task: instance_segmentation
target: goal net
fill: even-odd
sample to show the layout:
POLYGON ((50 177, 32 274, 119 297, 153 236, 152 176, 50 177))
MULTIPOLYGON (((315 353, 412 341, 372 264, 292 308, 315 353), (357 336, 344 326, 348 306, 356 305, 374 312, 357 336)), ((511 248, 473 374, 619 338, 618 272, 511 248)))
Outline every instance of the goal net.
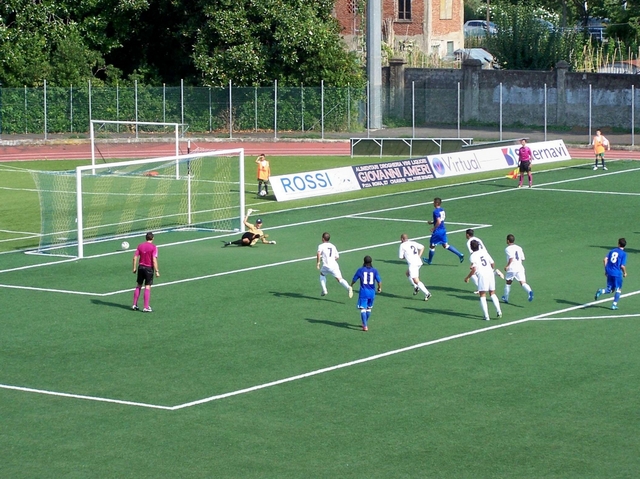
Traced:
MULTIPOLYGON (((39 171, 32 173, 39 193, 41 209, 41 238, 37 253, 83 258, 88 245, 98 245, 116 239, 121 239, 147 232, 178 231, 216 232, 225 233, 241 230, 244 203, 244 149, 237 149, 212 151, 183 155, 83 166, 76 168, 75 172, 56 173, 39 171)), ((95 253, 104 252, 104 248, 95 247, 95 253)))
POLYGON ((185 126, 179 123, 120 121, 98 120, 90 120, 91 164, 110 162, 117 159, 126 159, 160 157, 183 154, 180 147, 180 140, 184 134, 185 126))

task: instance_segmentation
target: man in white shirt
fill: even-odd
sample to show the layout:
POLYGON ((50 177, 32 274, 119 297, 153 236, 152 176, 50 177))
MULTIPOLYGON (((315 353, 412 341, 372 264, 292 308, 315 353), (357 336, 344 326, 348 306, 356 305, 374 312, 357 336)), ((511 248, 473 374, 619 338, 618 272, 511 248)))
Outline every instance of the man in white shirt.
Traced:
POLYGON ((504 292, 504 294, 501 299, 508 304, 511 285, 514 279, 520 282, 523 289, 527 292, 529 301, 533 301, 534 293, 526 281, 525 269, 523 263, 525 256, 522 248, 515 244, 515 238, 513 234, 509 234, 506 239, 507 245, 505 251, 507 260, 507 264, 504 269, 506 282, 504 292))
POLYGON ((330 241, 330 234, 326 231, 322 236, 322 243, 318 246, 317 253, 317 268, 320 272, 321 296, 325 296, 328 294, 326 282, 326 275, 331 274, 340 284, 347 289, 349 298, 353 298, 353 289, 345 279, 343 279, 339 266, 337 262, 339 255, 337 248, 330 241))
MULTIPOLYGON (((479 250, 486 250, 483 241, 475 235, 474 229, 466 229, 467 247, 470 254, 474 253, 471 248, 471 242, 475 240, 479 245, 479 250)), ((474 294, 479 294, 478 288, 477 275, 472 275, 471 279, 474 283, 476 287, 476 291, 474 291, 474 294)), ((495 274, 504 280, 504 275, 499 269, 495 269, 495 274)))
POLYGON ((424 301, 428 301, 431 296, 431 294, 419 278, 419 271, 423 263, 422 256, 425 248, 423 245, 411 240, 409 240, 407 234, 402 234, 400 238, 399 258, 407 260, 408 268, 406 275, 414 289, 414 295, 417 295, 418 291, 421 291, 425 294, 424 301))
POLYGON ((469 274, 465 277, 464 281, 468 282, 471 277, 476 277, 481 306, 485 320, 490 320, 486 297, 486 293, 489 292, 490 297, 496 309, 498 318, 502 318, 502 313, 499 301, 495 292, 495 278, 494 274, 495 264, 493 259, 489 254, 486 249, 480 249, 478 240, 471 240, 470 245, 472 252, 470 258, 471 265, 469 274))

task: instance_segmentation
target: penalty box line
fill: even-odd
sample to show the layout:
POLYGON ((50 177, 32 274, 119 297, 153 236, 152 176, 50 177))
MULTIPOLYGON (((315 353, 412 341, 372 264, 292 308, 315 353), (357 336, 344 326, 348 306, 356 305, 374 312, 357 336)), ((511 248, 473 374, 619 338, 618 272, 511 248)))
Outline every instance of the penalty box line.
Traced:
MULTIPOLYGON (((450 341, 529 322, 545 320, 553 316, 585 308, 603 302, 603 299, 525 318, 507 323, 495 325, 428 341, 370 356, 304 373, 269 382, 180 404, 173 406, 169 406, 93 396, 60 392, 4 384, 0 384, 0 389, 84 400, 169 411, 175 411, 232 397, 241 395, 319 375, 396 355, 450 341)), ((640 294, 640 290, 621 295, 627 297, 640 294)), ((602 316, 607 319, 610 316, 602 316)))

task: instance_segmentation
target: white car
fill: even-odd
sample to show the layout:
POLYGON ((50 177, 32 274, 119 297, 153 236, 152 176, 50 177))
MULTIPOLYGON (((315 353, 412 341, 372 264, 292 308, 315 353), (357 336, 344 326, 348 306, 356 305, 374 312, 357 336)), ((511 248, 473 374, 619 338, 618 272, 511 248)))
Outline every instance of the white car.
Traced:
POLYGON ((488 22, 484 20, 470 20, 464 23, 464 32, 465 36, 484 36, 488 33, 493 34, 497 33, 497 28, 494 22, 488 22))

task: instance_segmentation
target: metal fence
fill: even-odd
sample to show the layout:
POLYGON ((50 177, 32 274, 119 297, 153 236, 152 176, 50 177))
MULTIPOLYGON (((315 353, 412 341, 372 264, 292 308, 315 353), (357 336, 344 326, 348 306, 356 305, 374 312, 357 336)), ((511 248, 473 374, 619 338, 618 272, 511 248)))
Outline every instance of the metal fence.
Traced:
MULTIPOLYGON (((368 123, 367 88, 291 87, 236 87, 217 88, 181 86, 148 87, 136 84, 130 87, 94 87, 90 84, 66 88, 50 87, 46 84, 41 88, 0 88, 0 140, 12 135, 46 139, 60 135, 71 138, 88 138, 90 119, 117 121, 170 122, 183 124, 190 135, 209 134, 229 138, 257 135, 274 138, 292 136, 314 138, 383 137, 385 132, 370 130, 368 123)), ((558 123, 558 91, 542 83, 527 91, 503 82, 483 85, 472 94, 463 90, 464 83, 448 81, 437 87, 421 82, 419 88, 414 81, 402 89, 384 87, 381 93, 383 125, 388 136, 418 138, 435 137, 463 138, 476 136, 470 131, 483 127, 489 140, 503 140, 503 134, 529 129, 538 133, 537 137, 546 141, 548 128, 553 128, 558 134, 550 135, 552 140, 575 130, 581 135, 580 142, 588 143, 596 128, 613 127, 624 137, 617 142, 635 146, 637 88, 609 93, 592 88, 591 84, 574 88, 565 100, 568 122, 558 123), (426 128, 441 131, 425 132, 426 128)))

